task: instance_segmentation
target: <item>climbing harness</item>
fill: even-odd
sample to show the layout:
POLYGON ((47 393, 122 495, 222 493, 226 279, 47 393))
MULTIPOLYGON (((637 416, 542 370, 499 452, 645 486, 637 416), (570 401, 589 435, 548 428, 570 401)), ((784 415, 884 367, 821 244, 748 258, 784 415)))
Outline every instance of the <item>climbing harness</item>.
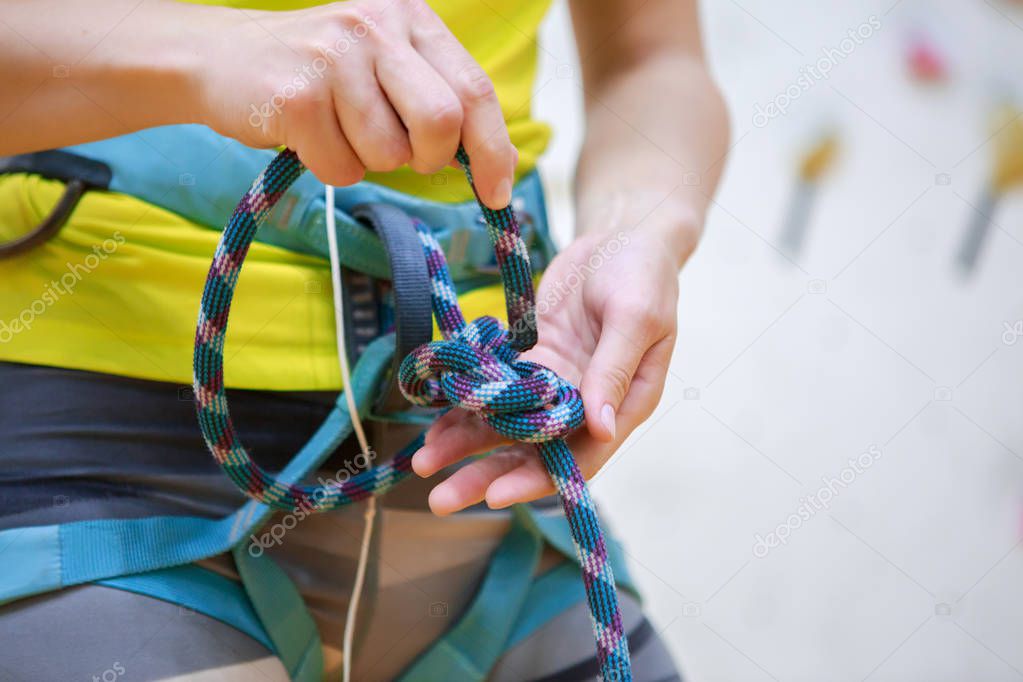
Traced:
MULTIPOLYGON (((342 392, 318 429, 275 478, 285 490, 313 477, 329 458, 358 428, 358 418, 425 426, 437 411, 409 405, 400 389, 401 360, 432 337, 431 277, 420 231, 428 227, 459 295, 497 283, 501 277, 488 220, 477 201, 446 203, 432 201, 369 182, 335 189, 336 205, 327 206, 325 187, 293 161, 291 186, 269 183, 277 202, 256 230, 254 240, 328 259, 330 234, 336 236, 343 289, 344 340, 338 338, 354 362, 342 392)), ((296 583, 254 539, 272 518, 276 507, 251 499, 224 516, 145 516, 138 518, 83 518, 72 513, 46 525, 24 525, 0 530, 5 569, 0 572, 0 605, 78 585, 99 585, 173 603, 227 624, 266 646, 296 682, 319 682, 325 665, 318 628, 296 583), (229 553, 238 573, 237 582, 201 566, 199 562, 229 553)), ((542 627, 596 594, 603 605, 599 590, 585 589, 587 571, 602 551, 578 552, 567 517, 539 505, 514 505, 508 514, 508 530, 489 560, 474 597, 448 629, 399 674, 400 681, 483 680, 542 627), (546 548, 569 560, 542 570, 541 553, 546 548)), ((91 191, 125 194, 217 231, 230 219, 246 184, 276 158, 276 152, 248 148, 200 126, 178 125, 0 161, 0 172, 34 174, 72 184, 77 177, 91 191)), ((527 250, 528 263, 541 270, 553 256, 541 183, 535 170, 514 184, 512 206, 527 250)), ((323 509, 379 494, 408 475, 411 454, 423 443, 419 436, 388 463, 313 496, 323 509)), ((607 536, 606 549, 619 589, 638 597, 619 543, 607 536)), ((633 651, 643 640, 637 627, 628 633, 633 651)), ((608 627, 599 651, 612 651, 608 627)), ((595 674, 602 659, 585 662, 595 674)), ((512 360, 507 367, 522 370, 521 360, 512 360)), ((469 323, 463 333, 472 336, 476 323, 469 323)), ((528 285, 530 277, 505 279, 528 285)))
MULTIPOLYGON (((65 182, 84 185, 87 190, 107 190, 128 195, 172 212, 198 224, 219 230, 230 219, 239 198, 248 188, 249 179, 260 173, 276 155, 272 150, 254 149, 226 139, 205 126, 189 124, 158 127, 127 135, 48 151, 0 158, 0 173, 28 173, 65 182)), ((380 280, 390 276, 386 245, 371 230, 367 230, 356 210, 369 204, 417 216, 432 227, 448 258, 449 266, 460 293, 493 282, 496 271, 493 251, 479 218, 479 209, 475 200, 454 204, 426 200, 367 181, 337 189, 336 227, 341 249, 342 266, 380 280)), ((311 174, 302 174, 289 188, 257 232, 256 240, 294 251, 326 258, 328 252, 324 216, 324 186, 311 174)), ((513 201, 532 262, 542 270, 556 251, 547 235, 542 186, 535 170, 518 181, 513 189, 513 201)), ((62 225, 76 204, 69 199, 58 203, 52 213, 62 225)), ((51 229, 25 247, 36 246, 57 230, 51 229)), ((0 259, 7 255, 0 245, 0 259)))
MULTIPOLYGON (((502 435, 517 441, 534 443, 560 495, 583 576, 603 680, 632 680, 629 654, 608 551, 588 489, 564 438, 583 422, 583 409, 578 390, 546 367, 517 357, 536 343, 535 303, 529 254, 511 208, 494 211, 480 204, 504 285, 509 330, 489 315, 467 323, 458 306, 455 288, 440 244, 423 220, 413 219, 430 275, 432 310, 444 339, 422 345, 402 360, 397 377, 402 393, 415 405, 434 407, 458 406, 476 413, 502 435)), ((325 511, 383 493, 409 475, 412 454, 422 445, 422 433, 390 461, 337 484, 318 486, 300 485, 293 476, 273 477, 251 459, 233 427, 228 408, 223 373, 223 351, 230 306, 247 250, 272 209, 305 169, 294 152, 286 150, 277 155, 253 183, 227 223, 213 259, 201 300, 194 357, 194 388, 199 422, 206 443, 224 471, 238 487, 258 503, 280 510, 325 511)), ((472 185, 468 156, 460 147, 457 158, 472 185)))

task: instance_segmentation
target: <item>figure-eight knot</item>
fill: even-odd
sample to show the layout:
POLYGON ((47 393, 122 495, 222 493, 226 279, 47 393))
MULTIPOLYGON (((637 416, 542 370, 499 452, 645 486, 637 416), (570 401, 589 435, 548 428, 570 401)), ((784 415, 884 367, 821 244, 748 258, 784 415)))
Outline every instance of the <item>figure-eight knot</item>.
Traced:
POLYGON ((485 316, 468 323, 449 338, 421 345, 401 362, 398 380, 403 394, 414 404, 431 407, 456 406, 478 414, 482 420, 506 438, 522 442, 541 443, 565 437, 582 424, 583 405, 578 389, 553 371, 535 362, 519 359, 519 352, 509 343, 509 333, 496 318, 485 316))

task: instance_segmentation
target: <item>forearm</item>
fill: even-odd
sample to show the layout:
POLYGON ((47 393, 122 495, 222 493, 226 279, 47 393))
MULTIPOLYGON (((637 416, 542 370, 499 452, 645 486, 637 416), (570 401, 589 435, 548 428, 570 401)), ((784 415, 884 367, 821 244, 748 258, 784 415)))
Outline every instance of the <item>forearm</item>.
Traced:
POLYGON ((577 170, 576 185, 577 230, 581 233, 594 230, 639 228, 656 231, 680 267, 697 243, 707 207, 718 183, 728 145, 729 131, 725 106, 701 59, 684 51, 661 50, 587 86, 586 135, 577 170))
POLYGON ((251 147, 289 146, 320 181, 343 187, 360 181, 367 172, 390 172, 406 165, 417 173, 433 174, 452 161, 460 142, 469 151, 478 197, 493 209, 510 202, 516 159, 493 84, 483 69, 424 0, 335 2, 289 11, 259 11, 194 5, 164 0, 100 0, 70 3, 65 0, 5 0, 0 8, 0 119, 3 123, 0 155, 43 149, 110 137, 154 126, 178 123, 199 123, 251 147))
POLYGON ((162 0, 108 0, 86 3, 57 0, 7 0, 0 9, 0 79, 5 85, 0 91, 0 118, 3 122, 0 153, 5 155, 55 147, 114 136, 152 126, 195 121, 197 115, 192 90, 205 27, 225 19, 224 9, 191 6, 162 0))

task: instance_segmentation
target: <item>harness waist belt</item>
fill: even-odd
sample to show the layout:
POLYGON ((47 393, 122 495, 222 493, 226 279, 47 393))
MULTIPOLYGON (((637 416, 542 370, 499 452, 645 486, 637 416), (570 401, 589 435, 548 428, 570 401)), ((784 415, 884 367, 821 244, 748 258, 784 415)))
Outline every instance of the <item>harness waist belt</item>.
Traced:
MULTIPOLYGON (((191 124, 160 127, 118 137, 69 147, 62 151, 104 164, 110 171, 109 189, 133 196, 178 214, 194 222, 217 229, 226 224, 249 183, 276 155, 275 151, 250 148, 222 136, 204 126, 191 124)), ((389 278, 389 264, 379 237, 353 217, 356 206, 371 203, 391 205, 429 225, 448 256, 453 279, 466 289, 498 281, 498 269, 478 202, 444 203, 423 199, 374 183, 362 182, 336 190, 337 223, 343 265, 377 278, 389 278)), ((289 188, 257 233, 257 240, 307 254, 327 257, 323 185, 311 174, 304 174, 289 188)), ((534 267, 539 271, 552 259, 555 249, 549 237, 542 187, 538 174, 534 171, 518 181, 513 191, 512 208, 516 211, 534 267)))

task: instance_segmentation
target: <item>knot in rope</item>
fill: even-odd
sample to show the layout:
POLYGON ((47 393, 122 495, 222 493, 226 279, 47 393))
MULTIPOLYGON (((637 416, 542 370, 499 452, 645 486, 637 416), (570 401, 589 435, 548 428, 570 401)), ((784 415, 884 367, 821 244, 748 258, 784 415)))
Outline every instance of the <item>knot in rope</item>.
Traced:
POLYGON ((541 443, 566 437, 583 422, 583 404, 578 389, 553 371, 537 363, 519 359, 519 352, 511 345, 509 333, 498 320, 490 316, 484 316, 466 324, 447 339, 423 344, 406 357, 400 365, 398 380, 401 391, 411 403, 431 407, 456 406, 478 414, 482 420, 506 438, 522 442, 541 443))

